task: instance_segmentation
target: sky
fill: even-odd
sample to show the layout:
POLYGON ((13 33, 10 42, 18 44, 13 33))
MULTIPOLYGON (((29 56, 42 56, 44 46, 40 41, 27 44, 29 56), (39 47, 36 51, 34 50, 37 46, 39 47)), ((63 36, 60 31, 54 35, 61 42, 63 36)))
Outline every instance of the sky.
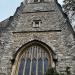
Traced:
MULTIPOLYGON (((13 16, 13 15, 15 12, 17 7, 21 5, 19 4, 24 0, 0 0, 0 22, 11 16, 13 16)), ((62 4, 62 1, 64 0, 58 0, 59 3, 62 4)))

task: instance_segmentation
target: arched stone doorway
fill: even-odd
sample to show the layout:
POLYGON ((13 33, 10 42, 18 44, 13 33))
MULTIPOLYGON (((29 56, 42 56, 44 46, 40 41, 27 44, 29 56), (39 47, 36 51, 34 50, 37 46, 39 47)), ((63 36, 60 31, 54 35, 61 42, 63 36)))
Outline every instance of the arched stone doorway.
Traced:
POLYGON ((34 40, 30 42, 29 42, 21 47, 16 54, 16 55, 14 63, 12 70, 12 74, 10 75, 45 75, 45 74, 49 67, 54 67, 51 65, 55 64, 55 63, 53 59, 54 59, 54 55, 55 55, 53 51, 52 51, 50 47, 49 47, 44 43, 40 41, 34 40))

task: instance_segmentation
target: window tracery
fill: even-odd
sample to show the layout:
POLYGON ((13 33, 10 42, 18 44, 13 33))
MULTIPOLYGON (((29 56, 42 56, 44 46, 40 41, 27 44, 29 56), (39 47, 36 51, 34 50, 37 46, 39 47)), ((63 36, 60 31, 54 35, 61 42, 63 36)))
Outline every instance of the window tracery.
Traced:
POLYGON ((45 75, 46 72, 49 67, 53 67, 51 66, 53 61, 53 60, 51 52, 47 47, 40 43, 36 42, 31 42, 33 43, 30 43, 22 48, 22 51, 21 49, 16 58, 15 67, 15 71, 14 69, 14 65, 13 67, 12 74, 10 75, 43 75, 41 74, 45 75))

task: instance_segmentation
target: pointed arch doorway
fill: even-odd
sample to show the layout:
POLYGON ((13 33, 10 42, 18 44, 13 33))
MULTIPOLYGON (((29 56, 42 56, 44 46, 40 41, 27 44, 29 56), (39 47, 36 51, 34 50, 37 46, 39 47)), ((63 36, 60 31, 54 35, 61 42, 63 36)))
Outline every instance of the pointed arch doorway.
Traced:
POLYGON ((15 60, 14 63, 12 70, 12 74, 10 75, 45 75, 46 71, 47 73, 48 68, 52 67, 52 66, 54 63, 53 58, 54 54, 50 47, 49 47, 44 43, 40 41, 35 40, 30 42, 29 42, 21 47, 16 54, 15 60))

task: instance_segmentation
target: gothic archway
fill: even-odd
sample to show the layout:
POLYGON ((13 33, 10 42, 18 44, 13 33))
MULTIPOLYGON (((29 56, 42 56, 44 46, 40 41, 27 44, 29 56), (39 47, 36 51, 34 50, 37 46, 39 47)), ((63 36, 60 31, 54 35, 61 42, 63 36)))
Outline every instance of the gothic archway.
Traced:
POLYGON ((49 67, 53 67, 52 66, 54 63, 53 58, 54 54, 51 49, 50 47, 49 47, 44 43, 40 41, 34 40, 30 42, 29 42, 21 47, 16 54, 15 60, 12 70, 12 74, 10 75, 44 75, 49 67))

